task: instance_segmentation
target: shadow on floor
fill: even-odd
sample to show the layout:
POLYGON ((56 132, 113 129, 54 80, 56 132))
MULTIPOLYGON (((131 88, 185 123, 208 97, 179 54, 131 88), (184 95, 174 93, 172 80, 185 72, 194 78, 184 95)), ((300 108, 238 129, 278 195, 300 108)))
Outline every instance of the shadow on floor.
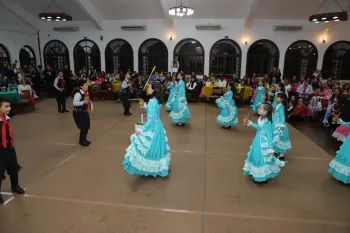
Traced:
POLYGON ((334 156, 336 155, 336 151, 338 151, 340 146, 341 146, 342 142, 338 141, 334 138, 333 138, 329 128, 322 127, 318 121, 307 120, 309 121, 299 122, 289 122, 289 125, 290 124, 299 131, 306 136, 324 150, 331 155, 334 156))

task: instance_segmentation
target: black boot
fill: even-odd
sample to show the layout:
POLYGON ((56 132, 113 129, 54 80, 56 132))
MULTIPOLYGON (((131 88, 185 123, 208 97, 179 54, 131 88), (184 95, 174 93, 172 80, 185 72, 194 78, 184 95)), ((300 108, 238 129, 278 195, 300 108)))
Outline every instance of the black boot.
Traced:
POLYGON ((18 194, 22 195, 26 192, 19 186, 18 181, 18 172, 13 172, 15 173, 10 174, 11 188, 12 192, 18 194))
POLYGON ((88 146, 89 146, 89 144, 86 140, 86 138, 87 132, 85 130, 81 130, 80 132, 79 143, 80 145, 85 147, 88 146))
MULTIPOLYGON (((0 205, 1 205, 5 202, 4 201, 2 197, 0 193, 0 205)), ((0 191, 1 193, 1 185, 2 181, 0 179, 0 191)))

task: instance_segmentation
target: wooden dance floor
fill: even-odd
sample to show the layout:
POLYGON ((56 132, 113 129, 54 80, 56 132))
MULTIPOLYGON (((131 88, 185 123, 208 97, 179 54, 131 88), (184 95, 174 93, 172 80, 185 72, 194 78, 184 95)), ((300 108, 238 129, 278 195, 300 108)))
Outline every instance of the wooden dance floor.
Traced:
MULTIPOLYGON (((20 173, 20 184, 28 190, 26 196, 12 196, 8 178, 3 185, 3 196, 6 201, 5 206, 0 207, 0 228, 2 233, 133 233, 309 233, 350 233, 350 188, 337 182, 327 174, 328 164, 334 155, 328 154, 305 136, 290 126, 291 139, 293 148, 288 157, 288 164, 279 177, 262 186, 254 184, 250 178, 243 176, 242 167, 256 130, 242 126, 228 131, 221 129, 215 122, 219 109, 205 104, 190 104, 192 118, 190 123, 183 128, 176 127, 169 121, 167 113, 163 110, 162 118, 169 140, 172 158, 170 176, 165 179, 146 178, 129 176, 123 169, 122 164, 125 150, 129 144, 129 136, 134 132, 134 124, 139 118, 138 112, 128 118, 122 116, 123 109, 120 104, 111 101, 95 102, 96 113, 92 118, 90 137, 93 143, 89 148, 82 149, 77 143, 78 133, 71 114, 57 114, 54 100, 47 100, 38 104, 36 112, 26 115, 15 116, 12 122, 14 130, 16 147, 20 163, 23 168, 20 173)), ((247 114, 248 109, 240 109, 240 118, 247 114)))

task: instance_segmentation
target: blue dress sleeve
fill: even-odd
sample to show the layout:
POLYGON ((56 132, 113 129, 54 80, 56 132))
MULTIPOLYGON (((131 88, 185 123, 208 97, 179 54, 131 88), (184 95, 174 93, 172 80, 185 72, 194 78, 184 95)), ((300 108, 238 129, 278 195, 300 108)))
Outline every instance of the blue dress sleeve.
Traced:
POLYGON ((282 105, 279 109, 279 117, 280 115, 279 123, 280 123, 279 127, 285 127, 285 107, 282 105))
POLYGON ((251 123, 247 125, 250 126, 256 129, 260 128, 259 127, 259 125, 251 121, 249 122, 251 123))

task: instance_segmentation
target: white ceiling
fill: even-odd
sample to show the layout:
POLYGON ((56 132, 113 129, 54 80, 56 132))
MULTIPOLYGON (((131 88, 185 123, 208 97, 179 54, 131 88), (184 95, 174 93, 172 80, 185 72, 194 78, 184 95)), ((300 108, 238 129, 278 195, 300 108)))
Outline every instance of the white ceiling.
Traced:
MULTIPOLYGON (((72 0, 55 0, 56 5, 55 3, 45 12, 50 12, 54 11, 55 12, 59 11, 60 12, 59 8, 62 8, 63 11, 73 16, 75 21, 76 20, 88 20, 89 18, 87 14, 72 0)), ((11 0, 14 2, 18 4, 35 17, 38 17, 38 14, 44 12, 46 9, 52 2, 52 0, 11 0)))
MULTIPOLYGON (((192 18, 205 18, 209 19, 222 18, 239 18, 252 20, 257 19, 302 19, 307 20, 310 15, 316 12, 320 5, 325 0, 182 0, 184 5, 193 7, 195 12, 192 18)), ((63 11, 71 15, 74 21, 93 21, 99 28, 102 20, 117 20, 140 19, 169 19, 168 12, 169 8, 179 4, 181 0, 54 0, 63 11)), ((10 5, 10 10, 16 13, 16 6, 20 7, 23 11, 18 11, 18 15, 28 21, 35 20, 39 21, 38 14, 44 11, 52 2, 52 0, 0 0, 5 6, 10 5), (30 17, 22 17, 24 10, 30 17)), ((318 12, 319 13, 330 11, 341 11, 333 0, 328 0, 326 3, 318 12)), ((337 0, 345 10, 349 10, 349 0, 337 0)), ((59 11, 58 6, 54 5, 46 11, 59 11)), ((37 24, 37 22, 29 22, 33 24, 37 24)))

